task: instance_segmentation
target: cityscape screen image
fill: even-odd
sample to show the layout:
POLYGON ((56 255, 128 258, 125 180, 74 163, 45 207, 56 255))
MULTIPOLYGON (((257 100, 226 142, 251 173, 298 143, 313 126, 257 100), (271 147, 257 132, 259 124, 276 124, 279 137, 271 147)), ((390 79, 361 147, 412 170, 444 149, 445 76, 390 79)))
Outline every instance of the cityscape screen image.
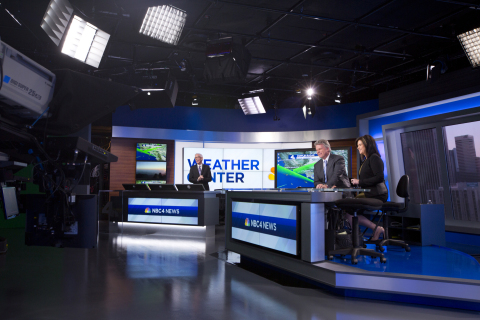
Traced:
POLYGON ((166 162, 146 161, 136 162, 136 183, 145 183, 166 184, 166 162))
MULTIPOLYGON (((295 188, 299 187, 312 188, 314 187, 314 166, 320 159, 314 149, 297 149, 293 150, 276 150, 276 173, 275 175, 277 188, 295 188)), ((350 146, 345 148, 332 148, 331 153, 334 154, 343 156, 345 159, 345 163, 347 175, 349 175, 351 163, 351 150, 350 146)))
POLYGON ((137 143, 136 156, 136 161, 166 161, 167 149, 167 144, 141 143, 137 143))
MULTIPOLYGON (((454 218, 457 220, 480 222, 480 138, 480 134, 478 128, 480 121, 448 126, 443 127, 444 146, 446 154, 450 193, 454 218)), ((443 193, 440 188, 430 191, 430 198, 434 198, 438 196, 439 202, 443 203, 443 193)))

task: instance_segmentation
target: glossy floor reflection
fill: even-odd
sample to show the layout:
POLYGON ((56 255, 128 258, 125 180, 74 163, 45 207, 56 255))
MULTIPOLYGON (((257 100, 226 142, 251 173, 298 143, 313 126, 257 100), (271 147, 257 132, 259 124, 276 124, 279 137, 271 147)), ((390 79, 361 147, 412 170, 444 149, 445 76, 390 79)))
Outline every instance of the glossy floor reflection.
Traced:
MULTIPOLYGON (((387 263, 381 264, 378 258, 374 259, 367 256, 358 256, 358 264, 354 266, 361 269, 370 271, 385 272, 420 275, 465 279, 480 280, 480 263, 473 257, 463 252, 450 248, 435 246, 411 246, 411 252, 406 252, 403 248, 399 247, 389 246, 384 254, 387 259, 387 263)), ((346 256, 344 259, 336 256, 333 261, 351 266, 350 256, 346 256)), ((366 245, 370 249, 375 249, 375 245, 366 245)))
POLYGON ((313 286, 304 285, 292 277, 289 281, 275 281, 214 257, 215 253, 223 251, 224 233, 222 228, 217 228, 217 238, 206 240, 155 237, 151 236, 110 236, 101 234, 98 249, 85 249, 38 247, 28 247, 24 245, 23 230, 0 230, 0 234, 8 239, 9 251, 4 255, 0 255, 0 320, 13 319, 110 319, 114 320, 133 319, 314 319, 411 319, 415 318, 440 320, 456 318, 467 319, 477 319, 480 313, 476 312, 341 297, 313 286))

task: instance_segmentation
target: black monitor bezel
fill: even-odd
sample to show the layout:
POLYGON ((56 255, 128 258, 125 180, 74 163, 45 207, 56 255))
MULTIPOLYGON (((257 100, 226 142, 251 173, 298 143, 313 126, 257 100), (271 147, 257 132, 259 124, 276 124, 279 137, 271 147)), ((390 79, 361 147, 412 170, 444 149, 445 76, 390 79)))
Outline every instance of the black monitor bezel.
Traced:
POLYGON ((204 188, 203 184, 175 184, 175 187, 176 185, 178 191, 188 191, 186 192, 195 191, 206 191, 205 186, 204 188))
POLYGON ((146 184, 122 184, 123 188, 127 191, 150 191, 150 189, 148 185, 146 184), (139 188, 136 188, 137 187, 139 188))

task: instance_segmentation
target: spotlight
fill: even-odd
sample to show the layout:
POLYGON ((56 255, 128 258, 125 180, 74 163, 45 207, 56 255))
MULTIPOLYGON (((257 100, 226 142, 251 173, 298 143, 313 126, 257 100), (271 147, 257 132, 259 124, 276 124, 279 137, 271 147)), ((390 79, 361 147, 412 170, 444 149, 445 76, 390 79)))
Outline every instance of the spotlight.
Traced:
POLYGON ((458 34, 458 38, 467 56, 472 67, 475 68, 480 65, 480 28, 477 28, 459 35, 458 34))
POLYGON ((149 7, 146 14, 139 32, 140 33, 166 43, 174 45, 177 45, 186 21, 187 12, 170 5, 161 5, 163 6, 149 7))
POLYGON ((71 4, 66 0, 51 0, 43 17, 41 27, 58 47, 62 39, 69 22, 72 16, 74 10, 71 4))
POLYGON ((192 98, 192 105, 198 105, 198 99, 196 95, 193 95, 192 98))
POLYGON ((440 76, 440 74, 444 74, 447 71, 448 67, 445 58, 440 58, 427 65, 427 76, 426 80, 429 81, 433 81, 437 80, 440 76))
POLYGON ((308 88, 306 92, 308 97, 310 97, 309 100, 310 98, 311 100, 311 96, 315 93, 313 88, 308 88))
POLYGON ((342 96, 341 92, 337 92, 335 100, 336 103, 341 103, 342 96))
POLYGON ((94 67, 98 68, 110 36, 110 35, 75 15, 74 16, 69 26, 62 50, 62 53, 79 60, 94 67))
POLYGON ((307 99, 304 103, 304 105, 302 108, 304 115, 305 120, 307 117, 307 115, 310 115, 312 117, 314 117, 315 113, 315 106, 313 105, 312 104, 311 100, 307 99))

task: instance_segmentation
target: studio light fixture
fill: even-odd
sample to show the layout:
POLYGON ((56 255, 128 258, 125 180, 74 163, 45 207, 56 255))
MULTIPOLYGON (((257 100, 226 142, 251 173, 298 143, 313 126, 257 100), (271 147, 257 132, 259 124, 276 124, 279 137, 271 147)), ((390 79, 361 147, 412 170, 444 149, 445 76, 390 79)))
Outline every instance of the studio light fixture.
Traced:
POLYGON ((480 63, 480 28, 477 28, 470 31, 464 33, 457 36, 462 46, 469 61, 473 68, 479 67, 480 63))
POLYGON ((69 22, 70 22, 74 10, 72 5, 66 0, 51 0, 44 15, 42 20, 41 27, 47 34, 51 39, 58 47, 62 39, 69 22))
POLYGON ((315 113, 315 106, 311 100, 307 98, 304 102, 303 104, 302 111, 303 109, 304 118, 306 119, 309 114, 312 117, 314 117, 315 113))
POLYGON ((341 103, 342 101, 342 96, 341 92, 337 92, 336 95, 335 102, 337 103, 341 103))
POLYGON ((94 67, 98 68, 110 36, 110 35, 75 15, 74 15, 67 32, 62 49, 62 53, 79 60, 94 67))
POLYGON ((198 106, 198 99, 196 95, 193 95, 192 98, 192 105, 196 106, 197 104, 198 106))
POLYGON ((265 109, 263 105, 259 96, 256 96, 252 97, 246 97, 241 99, 237 99, 245 115, 250 115, 255 114, 266 113, 265 109))
POLYGON ((315 93, 313 88, 308 88, 306 92, 307 94, 307 99, 310 100, 311 100, 314 93, 315 93))
POLYGON ((170 5, 161 5, 163 6, 149 7, 146 14, 139 32, 140 33, 163 42, 174 45, 177 45, 186 21, 187 12, 170 5))

